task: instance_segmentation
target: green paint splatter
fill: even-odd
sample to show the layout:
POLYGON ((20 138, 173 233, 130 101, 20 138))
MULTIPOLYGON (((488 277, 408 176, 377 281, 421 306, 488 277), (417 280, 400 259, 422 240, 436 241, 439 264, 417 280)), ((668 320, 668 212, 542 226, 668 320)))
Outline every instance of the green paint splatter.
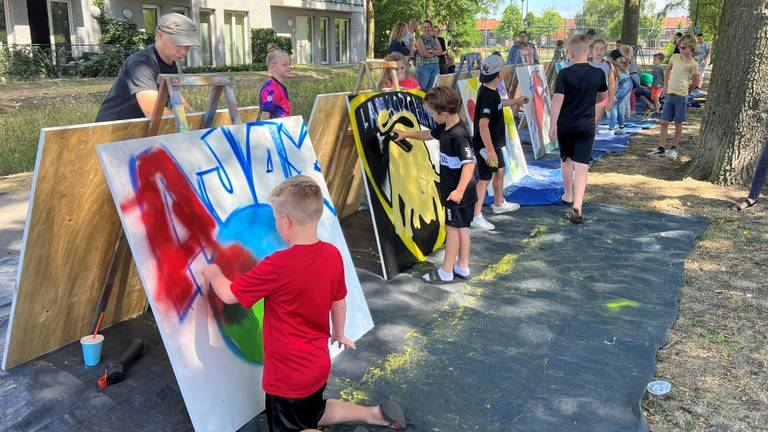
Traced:
POLYGON ((621 299, 606 303, 605 305, 609 310, 613 311, 617 311, 627 307, 635 308, 640 307, 640 303, 636 301, 627 299, 621 299))

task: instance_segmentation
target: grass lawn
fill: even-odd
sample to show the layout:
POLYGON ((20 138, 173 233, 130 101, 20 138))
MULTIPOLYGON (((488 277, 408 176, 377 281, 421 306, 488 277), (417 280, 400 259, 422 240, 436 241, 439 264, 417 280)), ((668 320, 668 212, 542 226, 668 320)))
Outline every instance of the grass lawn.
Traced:
MULTIPOLYGON (((0 177, 33 170, 40 128, 89 123, 93 121, 104 98, 112 85, 113 79, 61 79, 30 82, 0 84, 0 177)), ((352 91, 357 75, 357 67, 314 67, 293 66, 293 76, 286 84, 292 104, 293 113, 301 115, 308 121, 316 94, 352 91)), ((268 77, 268 72, 244 72, 231 74, 236 78, 236 96, 240 107, 258 105, 260 88, 268 77)), ((206 107, 209 96, 209 88, 183 88, 183 93, 192 106, 201 110, 206 107)), ((224 107, 222 100, 220 107, 224 107)))

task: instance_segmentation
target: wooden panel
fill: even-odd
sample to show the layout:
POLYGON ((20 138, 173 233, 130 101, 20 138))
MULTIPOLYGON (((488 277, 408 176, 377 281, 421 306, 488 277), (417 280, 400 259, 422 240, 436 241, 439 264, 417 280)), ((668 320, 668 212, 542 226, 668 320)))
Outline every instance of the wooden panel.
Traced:
POLYGON ((363 186, 354 138, 349 127, 349 119, 347 98, 352 93, 318 94, 308 124, 308 132, 317 156, 330 193, 339 218, 345 217, 358 209, 362 200, 363 186), (337 145, 341 136, 341 145, 337 145))
MULTIPOLYGON (((8 369, 83 337, 91 323, 121 226, 94 147, 99 144, 143 137, 149 122, 144 119, 42 129, 19 266, 19 272, 4 353, 3 369, 8 369)), ((146 299, 131 258, 128 253, 121 265, 105 314, 104 326, 110 325, 142 312, 146 299)), ((240 109, 242 121, 256 120, 258 107, 240 109)), ((175 118, 165 118, 159 132, 165 134, 175 132, 175 118)), ((229 124, 228 112, 222 110, 217 113, 214 125, 229 124)), ((193 114, 188 117, 191 130, 198 128, 203 114, 193 114)))

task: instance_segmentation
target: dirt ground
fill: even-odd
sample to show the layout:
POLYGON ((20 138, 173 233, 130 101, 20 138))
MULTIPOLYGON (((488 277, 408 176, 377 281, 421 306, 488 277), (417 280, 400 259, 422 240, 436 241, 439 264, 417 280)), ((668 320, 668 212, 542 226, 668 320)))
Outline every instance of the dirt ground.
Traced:
MULTIPOLYGON (((678 320, 671 331, 668 344, 658 352, 658 377, 672 383, 672 392, 663 398, 646 398, 643 407, 652 431, 768 431, 768 266, 768 205, 764 204, 742 215, 729 210, 728 206, 745 195, 746 190, 724 188, 686 177, 687 164, 693 152, 703 109, 689 109, 690 122, 685 127, 680 159, 676 161, 647 159, 643 154, 657 146, 658 126, 634 136, 626 154, 608 156, 595 165, 589 179, 588 201, 679 214, 707 216, 711 222, 687 262, 678 320)), ((6 104, 41 99, 40 89, 31 84, 25 88, 9 90, 7 86, 0 86, 0 113, 6 104)), ((0 178, 0 201, 30 187, 31 173, 0 178)), ((81 84, 94 91, 105 92, 110 81, 92 80, 81 84)), ((54 84, 41 91, 49 97, 66 96, 67 90, 54 84)))

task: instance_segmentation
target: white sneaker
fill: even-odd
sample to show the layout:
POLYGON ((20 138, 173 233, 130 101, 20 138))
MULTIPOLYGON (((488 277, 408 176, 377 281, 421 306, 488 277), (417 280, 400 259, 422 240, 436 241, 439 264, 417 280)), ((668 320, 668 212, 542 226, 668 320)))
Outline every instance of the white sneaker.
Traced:
POLYGON ((665 157, 666 155, 666 151, 661 151, 660 149, 656 149, 656 150, 646 153, 646 156, 650 158, 657 159, 661 159, 665 157))
POLYGON ((483 217, 482 213, 481 213, 474 216, 469 228, 480 230, 491 230, 495 229, 495 225, 489 222, 483 217))
POLYGON ((614 129, 610 128, 606 131, 606 133, 607 135, 612 136, 614 135, 614 129))
POLYGON ((519 209, 520 205, 516 203, 513 203, 505 201, 500 205, 498 207, 495 203, 491 205, 492 210, 494 214, 498 214, 503 213, 515 211, 519 209))
POLYGON ((667 153, 667 155, 666 155, 669 160, 676 160, 678 157, 678 149, 673 147, 667 153))
POLYGON ((625 128, 620 127, 619 129, 615 130, 614 135, 618 136, 623 135, 627 134, 626 133, 624 129, 625 128))

